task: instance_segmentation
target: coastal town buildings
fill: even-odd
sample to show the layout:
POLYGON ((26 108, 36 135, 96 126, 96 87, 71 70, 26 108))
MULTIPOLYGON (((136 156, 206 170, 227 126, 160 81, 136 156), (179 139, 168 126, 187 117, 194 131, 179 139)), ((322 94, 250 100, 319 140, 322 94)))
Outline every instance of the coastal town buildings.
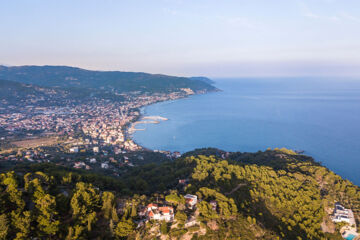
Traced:
MULTIPOLYGON (((54 101, 38 107, 39 101, 35 100, 24 104, 20 107, 11 105, 7 102, 0 102, 0 144, 15 150, 4 154, 0 157, 0 161, 12 161, 14 165, 18 162, 32 162, 36 163, 49 162, 69 167, 98 171, 108 170, 112 171, 114 176, 118 176, 123 167, 133 167, 144 162, 144 156, 150 151, 141 147, 131 139, 131 132, 137 130, 134 126, 141 120, 140 108, 147 105, 162 101, 172 100, 184 97, 190 94, 185 91, 169 93, 151 93, 133 92, 121 93, 122 100, 115 100, 96 98, 84 100, 64 97, 61 101, 54 101), (133 152, 143 152, 137 156, 130 157, 133 152), (41 152, 35 152, 36 148, 41 152)), ((181 152, 155 151, 161 158, 165 156, 170 159, 181 157, 181 152)), ((158 116, 143 117, 144 121, 152 122, 163 121, 168 119, 158 116)))
POLYGON ((106 169, 110 168, 109 167, 109 164, 107 163, 101 163, 101 168, 106 169))

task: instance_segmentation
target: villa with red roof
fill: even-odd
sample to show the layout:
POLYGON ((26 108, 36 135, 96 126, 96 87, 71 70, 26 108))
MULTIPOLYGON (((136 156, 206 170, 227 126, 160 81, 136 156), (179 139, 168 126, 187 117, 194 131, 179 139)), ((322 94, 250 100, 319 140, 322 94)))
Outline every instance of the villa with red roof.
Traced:
POLYGON ((173 207, 167 206, 158 207, 158 205, 156 204, 150 203, 152 204, 148 204, 147 209, 147 215, 149 220, 154 220, 165 221, 170 222, 168 221, 173 221, 174 217, 174 211, 173 207))

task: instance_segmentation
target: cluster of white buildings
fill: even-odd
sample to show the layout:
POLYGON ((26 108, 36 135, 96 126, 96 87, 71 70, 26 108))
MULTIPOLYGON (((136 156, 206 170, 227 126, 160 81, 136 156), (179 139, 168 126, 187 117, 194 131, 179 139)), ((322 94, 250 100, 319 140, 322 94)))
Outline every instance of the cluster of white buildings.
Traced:
POLYGON ((154 220, 165 221, 170 222, 174 220, 174 211, 173 207, 167 206, 163 206, 159 207, 158 204, 150 203, 152 204, 148 204, 146 210, 146 216, 147 216, 149 220, 154 220))
MULTIPOLYGON (((170 222, 174 220, 174 208, 170 206, 159 206, 159 205, 155 203, 151 203, 146 206, 146 207, 139 211, 139 216, 144 217, 145 217, 149 220, 153 220, 164 221, 170 222)), ((196 195, 186 194, 184 197, 186 202, 186 206, 190 209, 193 209, 196 205, 198 201, 198 199, 196 195)))
POLYGON ((354 214, 353 213, 351 209, 347 209, 344 207, 339 203, 335 203, 334 214, 333 212, 332 221, 335 222, 345 222, 351 224, 349 225, 355 224, 354 214))
POLYGON ((360 235, 357 232, 357 230, 355 218, 352 210, 351 209, 347 209, 339 203, 335 203, 334 211, 332 216, 331 217, 333 222, 337 223, 344 222, 349 224, 345 226, 344 226, 340 229, 340 233, 341 233, 343 238, 346 239, 354 239, 360 235))
POLYGON ((74 130, 74 125, 78 124, 81 120, 69 109, 61 107, 50 107, 45 110, 36 108, 32 106, 26 107, 20 112, 14 113, 0 114, 0 124, 5 130, 9 132, 22 131, 32 131, 37 130, 47 132, 58 133, 62 134, 67 133, 72 133, 74 130))

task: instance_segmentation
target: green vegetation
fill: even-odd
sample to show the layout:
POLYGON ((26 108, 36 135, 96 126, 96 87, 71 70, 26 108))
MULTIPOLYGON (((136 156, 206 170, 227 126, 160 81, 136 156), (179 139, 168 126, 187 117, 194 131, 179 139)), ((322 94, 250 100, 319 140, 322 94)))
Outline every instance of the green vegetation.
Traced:
POLYGON ((99 89, 121 92, 132 92, 136 91, 152 93, 168 93, 178 91, 182 88, 191 88, 194 92, 203 91, 212 91, 217 89, 209 84, 206 78, 191 78, 167 76, 168 75, 113 71, 91 71, 73 67, 59 66, 30 66, 10 67, 0 66, 0 79, 2 79, 29 84, 33 84, 46 87, 76 88, 78 90, 84 91, 88 89, 94 90, 99 89))
POLYGON ((202 149, 190 153, 174 161, 166 161, 159 164, 150 164, 130 169, 119 178, 115 178, 88 172, 68 169, 49 164, 35 164, 25 168, 19 168, 0 174, 0 239, 89 239, 154 239, 166 234, 172 239, 178 239, 185 235, 193 239, 340 239, 339 231, 323 232, 321 225, 328 224, 329 214, 335 201, 340 201, 345 207, 353 209, 358 225, 360 213, 360 189, 309 158, 284 149, 277 149, 254 153, 231 153, 227 159, 216 157, 224 152, 213 149, 202 149), (170 205, 175 209, 175 222, 162 222, 150 221, 137 227, 141 219, 138 213, 140 208, 157 201, 170 205), (199 201, 195 209, 186 209, 184 195, 187 193, 197 195, 199 201), (177 180, 186 178, 190 180, 188 185, 180 185, 177 180))
POLYGON ((98 98, 103 99, 117 101, 123 101, 125 97, 116 95, 111 92, 100 89, 91 89, 75 87, 54 87, 40 86, 32 84, 27 84, 20 82, 4 80, 0 80, 0 100, 4 103, 15 105, 23 107, 25 105, 30 103, 35 105, 39 107, 56 106, 60 106, 69 104, 69 100, 75 102, 98 98))

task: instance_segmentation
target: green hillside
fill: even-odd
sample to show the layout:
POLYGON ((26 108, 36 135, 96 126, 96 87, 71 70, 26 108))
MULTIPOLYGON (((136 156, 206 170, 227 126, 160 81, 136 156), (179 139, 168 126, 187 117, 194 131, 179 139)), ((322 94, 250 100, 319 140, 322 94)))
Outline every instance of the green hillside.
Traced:
POLYGON ((81 101, 92 98, 97 98, 117 100, 122 101, 123 97, 115 95, 108 91, 104 90, 96 89, 92 90, 84 88, 68 87, 69 88, 61 87, 46 87, 30 84, 12 81, 4 80, 0 80, 0 106, 5 105, 3 106, 11 105, 24 106, 30 104, 41 106, 53 106, 64 105, 71 101, 81 100, 81 101))
POLYGON ((189 88, 195 92, 215 91, 217 89, 203 80, 181 77, 167 76, 167 75, 130 72, 108 71, 91 71, 73 67, 61 66, 26 66, 10 67, 0 66, 0 79, 2 79, 48 87, 72 87, 94 89, 115 90, 119 92, 129 92, 136 91, 153 93, 158 92, 164 93, 178 91, 182 88, 189 88))
POLYGON ((0 175, 0 239, 28 239, 36 237, 42 239, 204 239, 342 239, 338 231, 341 225, 334 225, 329 218, 329 212, 336 201, 353 210, 358 224, 360 213, 360 189, 306 156, 296 154, 290 150, 278 149, 254 153, 231 153, 223 160, 225 152, 215 149, 204 149, 194 151, 177 160, 131 168, 118 179, 81 170, 68 169, 50 164, 38 164, 19 166, 15 168, 15 172, 8 172, 0 175), (174 208, 175 218, 173 222, 161 222, 154 220, 142 223, 141 208, 150 203, 164 204, 174 208), (199 201, 194 209, 186 208, 184 194, 195 194, 199 201), (188 179, 187 183, 179 185, 179 179, 188 179), (195 223, 191 226, 187 223, 191 220, 195 223))

